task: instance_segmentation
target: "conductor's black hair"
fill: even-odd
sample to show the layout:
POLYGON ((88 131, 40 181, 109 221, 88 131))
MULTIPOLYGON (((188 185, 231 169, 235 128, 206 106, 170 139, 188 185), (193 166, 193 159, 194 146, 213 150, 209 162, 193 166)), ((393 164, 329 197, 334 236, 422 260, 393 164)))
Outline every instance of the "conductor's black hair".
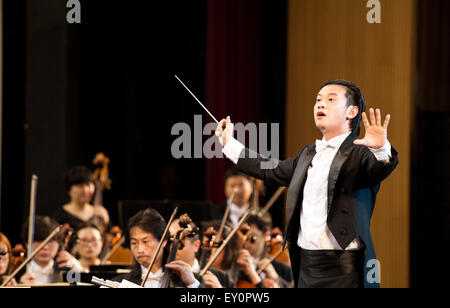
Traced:
POLYGON ((360 128, 362 116, 362 113, 365 112, 366 104, 364 96, 361 90, 352 82, 340 79, 334 79, 326 82, 322 85, 320 89, 324 88, 325 86, 332 85, 339 85, 345 87, 347 90, 346 94, 347 102, 347 106, 358 106, 358 115, 351 121, 351 125, 352 133, 355 137, 358 137, 360 133, 360 128))

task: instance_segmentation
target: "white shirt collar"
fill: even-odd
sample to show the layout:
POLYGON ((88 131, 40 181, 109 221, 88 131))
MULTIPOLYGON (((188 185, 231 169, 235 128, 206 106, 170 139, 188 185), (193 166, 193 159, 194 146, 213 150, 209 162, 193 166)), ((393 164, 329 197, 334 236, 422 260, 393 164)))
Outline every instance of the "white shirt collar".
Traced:
POLYGON ((36 277, 34 283, 38 284, 41 283, 50 283, 52 282, 52 278, 54 271, 54 267, 53 269, 54 264, 54 260, 51 260, 47 266, 43 268, 35 262, 33 261, 30 262, 30 270, 36 277))
POLYGON ((240 208, 236 204, 232 203, 230 207, 230 219, 233 225, 235 226, 238 224, 239 220, 249 208, 249 204, 247 204, 240 208))
POLYGON ((341 135, 335 137, 327 141, 326 141, 324 136, 322 140, 322 141, 327 143, 336 147, 337 146, 343 143, 352 132, 352 131, 345 133, 341 135))
POLYGON ((193 273, 199 273, 201 269, 200 270, 200 265, 197 259, 195 259, 194 264, 191 266, 193 273))
POLYGON ((333 149, 338 149, 341 145, 348 137, 352 132, 351 131, 344 134, 335 137, 327 141, 326 141, 324 136, 322 140, 316 140, 316 152, 318 153, 324 150, 328 147, 335 148, 333 149))
MULTIPOLYGON (((161 267, 159 270, 154 273, 150 272, 149 276, 145 284, 144 288, 159 288, 160 286, 160 281, 164 274, 163 270, 161 267)), ((147 268, 141 265, 141 273, 142 271, 141 277, 142 281, 144 280, 147 273, 147 268)))

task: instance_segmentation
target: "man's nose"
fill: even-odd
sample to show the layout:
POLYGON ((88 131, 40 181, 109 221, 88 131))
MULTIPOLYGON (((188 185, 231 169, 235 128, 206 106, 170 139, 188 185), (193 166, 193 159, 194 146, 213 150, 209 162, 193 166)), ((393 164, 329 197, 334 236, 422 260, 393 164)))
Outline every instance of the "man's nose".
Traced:
POLYGON ((142 243, 138 243, 136 249, 137 247, 137 252, 141 253, 145 252, 145 245, 142 243))

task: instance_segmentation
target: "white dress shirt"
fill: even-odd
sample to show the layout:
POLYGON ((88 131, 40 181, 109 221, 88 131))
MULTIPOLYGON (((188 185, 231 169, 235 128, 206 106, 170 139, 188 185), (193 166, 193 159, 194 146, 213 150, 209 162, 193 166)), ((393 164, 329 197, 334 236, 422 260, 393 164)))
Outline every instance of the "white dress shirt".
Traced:
MULTIPOLYGON (((316 142, 317 153, 314 157, 308 170, 308 174, 304 189, 303 200, 300 216, 300 227, 298 241, 298 246, 304 249, 311 250, 342 250, 327 225, 328 197, 328 179, 331 165, 334 158, 341 145, 352 132, 349 132, 336 137, 326 142, 325 138, 321 141, 316 142)), ((240 142, 233 138, 227 142, 222 152, 236 164, 244 147, 240 142)), ((375 156, 380 161, 389 161, 391 154, 391 146, 388 140, 385 145, 379 149, 370 149, 375 156)), ((355 250, 360 248, 360 242, 356 238, 351 244, 344 249, 349 250, 355 250)))
POLYGON ((232 223, 233 226, 237 226, 237 225, 240 220, 240 219, 245 213, 248 209, 249 208, 249 204, 243 205, 245 206, 240 207, 233 203, 230 206, 229 218, 232 223))
POLYGON ((35 275, 36 279, 34 280, 34 284, 45 284, 52 283, 53 281, 54 267, 53 269, 54 264, 54 260, 51 260, 47 266, 43 268, 33 261, 30 262, 30 271, 35 275))
MULTIPOLYGON (((161 267, 159 270, 154 273, 150 272, 149 276, 144 286, 144 288, 160 288, 161 284, 161 282, 160 281, 164 274, 163 270, 161 267)), ((141 270, 142 272, 141 277, 142 281, 144 280, 147 273, 147 268, 141 265, 141 270)))
MULTIPOLYGON (((154 273, 150 272, 149 276, 144 286, 144 288, 160 288, 161 286, 161 280, 164 275, 163 269, 161 268, 156 272, 154 273)), ((196 279, 192 284, 187 286, 187 288, 197 288, 200 286, 200 282, 196 279)), ((141 265, 141 270, 142 272, 141 277, 142 281, 144 280, 147 273, 147 268, 141 265)))

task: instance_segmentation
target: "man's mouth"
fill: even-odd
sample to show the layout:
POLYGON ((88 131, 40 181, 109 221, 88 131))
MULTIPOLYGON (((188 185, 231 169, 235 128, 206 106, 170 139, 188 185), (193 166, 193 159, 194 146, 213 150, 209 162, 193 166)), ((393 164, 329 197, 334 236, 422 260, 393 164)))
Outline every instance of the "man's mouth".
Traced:
POLYGON ((324 112, 320 111, 318 112, 317 113, 317 117, 319 118, 326 117, 326 114, 324 112))

